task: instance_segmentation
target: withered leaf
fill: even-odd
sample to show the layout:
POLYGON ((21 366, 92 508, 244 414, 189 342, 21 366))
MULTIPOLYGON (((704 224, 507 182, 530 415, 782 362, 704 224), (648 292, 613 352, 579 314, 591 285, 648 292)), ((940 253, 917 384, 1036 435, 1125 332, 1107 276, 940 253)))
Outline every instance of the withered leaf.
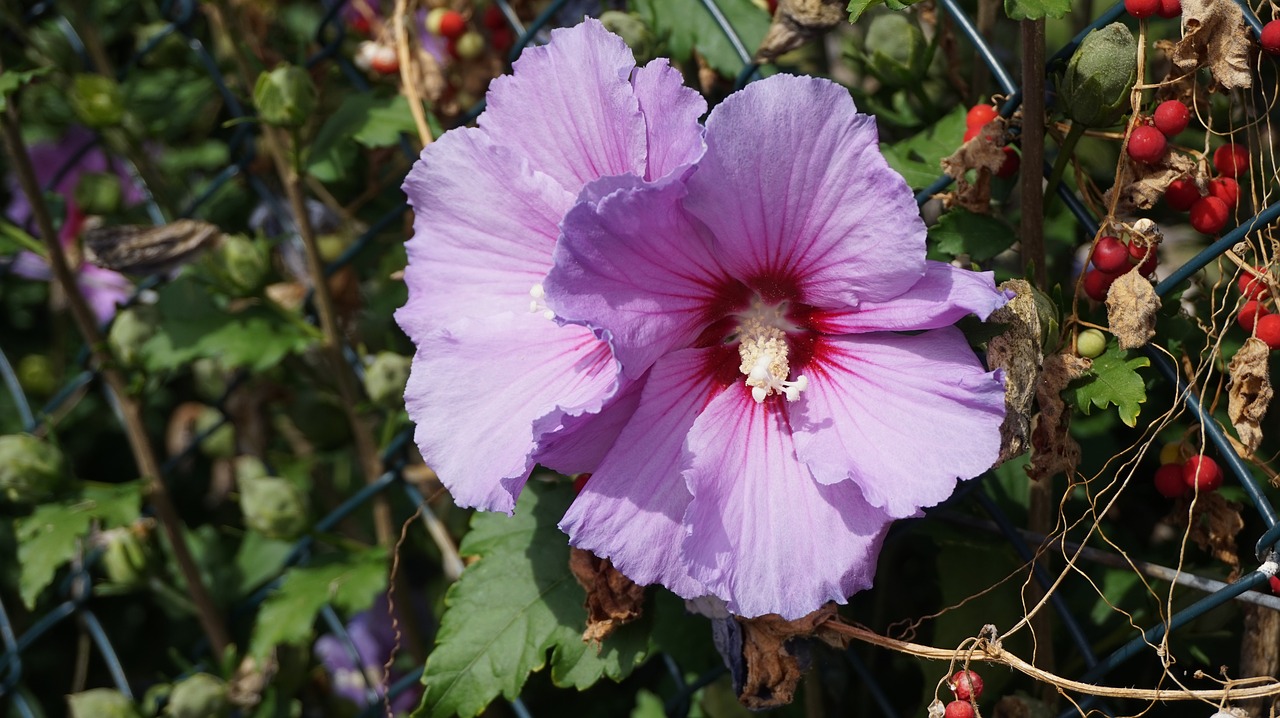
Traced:
POLYGON ((583 635, 583 642, 601 642, 621 626, 639 618, 642 613, 645 594, 644 587, 636 584, 617 570, 608 559, 599 558, 589 551, 573 547, 570 554, 569 568, 586 593, 587 625, 583 635))
POLYGON ((1001 427, 1001 450, 997 464, 1022 454, 1028 449, 1032 410, 1043 359, 1043 349, 1041 339, 1041 324, 1032 287, 1026 280, 1010 280, 1000 286, 1001 290, 1015 292, 1016 296, 1005 305, 991 314, 987 322, 1006 325, 1003 333, 989 340, 987 350, 989 369, 1002 369, 1004 373, 1006 414, 1001 427))
POLYGON ((1157 315, 1162 303, 1150 281, 1141 275, 1139 268, 1135 267, 1114 281, 1108 291, 1106 300, 1109 328, 1117 338, 1119 347, 1126 350, 1139 348, 1146 345, 1154 335, 1157 315))
POLYGON ((847 0, 780 0, 769 29, 755 55, 755 60, 760 63, 767 63, 800 46, 838 24, 847 17, 846 10, 847 0))
MULTIPOLYGON (((1128 212, 1134 209, 1146 210, 1153 208, 1162 197, 1171 183, 1180 178, 1190 176, 1195 177, 1199 170, 1196 161, 1189 156, 1175 151, 1169 151, 1159 164, 1150 165, 1134 161, 1130 163, 1130 182, 1122 188, 1117 207, 1118 212, 1128 212)), ((1114 187, 1104 192, 1104 204, 1109 205, 1114 187)))
POLYGON ((763 710, 791 703, 798 683, 806 668, 807 656, 803 639, 816 635, 835 645, 843 645, 842 639, 834 633, 817 631, 823 624, 836 616, 835 604, 829 603, 812 613, 793 621, 788 621, 775 614, 769 614, 755 618, 736 618, 742 629, 742 649, 746 667, 746 677, 739 696, 740 703, 752 710, 763 710))
POLYGON ((1071 474, 1079 463, 1081 455, 1080 445, 1069 435, 1070 414, 1060 394, 1069 383, 1088 372, 1093 362, 1089 359, 1070 354, 1055 354, 1045 358, 1036 394, 1040 412, 1035 422, 1031 437, 1032 458, 1025 470, 1031 479, 1038 480, 1062 473, 1071 474))
POLYGON ((1274 391, 1269 376, 1270 349, 1266 343, 1256 337, 1250 337, 1236 353, 1228 367, 1231 379, 1229 392, 1228 415, 1242 444, 1250 451, 1255 451, 1264 436, 1260 425, 1267 412, 1274 391))
POLYGON ((1170 56, 1175 65, 1186 72, 1206 65, 1219 84, 1230 89, 1251 87, 1252 75, 1249 65, 1250 39, 1241 8, 1231 0, 1182 0, 1182 38, 1175 46, 1170 56))
POLYGON ((195 257, 198 253, 214 245, 222 236, 220 230, 212 224, 198 220, 182 219, 163 226, 123 225, 90 229, 85 236, 85 260, 106 269, 137 275, 159 274, 173 269, 195 257))
MULTIPOLYGON (((1190 518, 1189 536, 1200 548, 1211 553, 1214 557, 1232 567, 1230 580, 1235 580, 1239 573, 1240 567, 1235 537, 1244 527, 1244 521, 1241 515, 1241 504, 1224 498, 1219 492, 1201 492, 1196 499, 1190 518)), ((1173 510, 1170 517, 1174 524, 1183 528, 1187 527, 1188 513, 1186 504, 1180 502, 1173 510)))
POLYGON ((992 174, 998 171, 1006 159, 1004 150, 996 143, 1005 131, 1006 119, 997 118, 987 124, 977 136, 961 145, 954 153, 941 159, 942 170, 956 182, 956 189, 948 197, 947 204, 959 206, 974 212, 990 213, 990 186, 992 174), (977 171, 976 181, 970 184, 965 175, 971 170, 977 171))

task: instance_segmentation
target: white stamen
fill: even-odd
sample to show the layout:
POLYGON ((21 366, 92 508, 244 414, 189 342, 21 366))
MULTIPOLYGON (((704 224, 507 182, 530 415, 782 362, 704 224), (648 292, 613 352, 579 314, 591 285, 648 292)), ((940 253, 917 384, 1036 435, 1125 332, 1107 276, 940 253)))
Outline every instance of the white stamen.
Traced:
POLYGON ((529 291, 531 298, 529 309, 530 313, 540 313, 546 320, 554 320, 556 314, 545 305, 545 292, 541 284, 534 284, 529 291))
POLYGON ((752 389, 752 397, 758 403, 762 403, 770 394, 782 394, 788 402, 795 401, 808 385, 808 378, 802 375, 790 382, 787 378, 790 372, 788 361, 788 345, 786 332, 776 324, 785 322, 784 312, 777 307, 765 308, 757 302, 749 313, 744 314, 737 333, 740 338, 739 351, 741 361, 739 369, 747 377, 744 383, 752 389), (767 310, 768 316, 762 316, 762 310, 767 310))

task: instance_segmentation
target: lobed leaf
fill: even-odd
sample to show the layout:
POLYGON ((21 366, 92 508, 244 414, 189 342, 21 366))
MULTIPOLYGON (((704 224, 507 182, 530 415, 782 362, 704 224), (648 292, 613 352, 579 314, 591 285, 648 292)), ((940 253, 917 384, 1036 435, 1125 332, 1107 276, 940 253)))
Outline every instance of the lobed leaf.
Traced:
POLYGON ((1146 401, 1145 381, 1136 370, 1150 365, 1150 361, 1145 357, 1126 358, 1127 352, 1112 343, 1104 354, 1094 359, 1090 373, 1085 376, 1081 382, 1074 385, 1074 403, 1087 416, 1093 407, 1104 409, 1112 405, 1117 407, 1121 419, 1127 426, 1134 427, 1142 404, 1146 401))

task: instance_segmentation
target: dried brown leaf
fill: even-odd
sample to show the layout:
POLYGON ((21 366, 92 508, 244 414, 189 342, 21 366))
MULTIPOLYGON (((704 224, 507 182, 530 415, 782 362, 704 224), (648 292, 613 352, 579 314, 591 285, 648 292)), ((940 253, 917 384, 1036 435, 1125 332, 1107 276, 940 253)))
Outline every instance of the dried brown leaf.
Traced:
POLYGON ((992 174, 998 171, 1006 159, 1005 153, 998 143, 1006 128, 1006 121, 1002 118, 997 118, 987 124, 977 136, 961 145, 953 154, 940 160, 943 171, 955 181, 956 190, 944 196, 947 206, 959 206, 973 212, 990 213, 990 186, 992 174), (971 184, 965 176, 971 170, 977 171, 976 181, 971 184))
POLYGON ((1005 305, 991 314, 988 322, 1006 325, 1004 333, 989 340, 987 350, 988 368, 1004 370, 1006 415, 1001 427, 1001 449, 997 465, 1023 453, 1028 449, 1033 404, 1043 359, 1040 319, 1031 285, 1024 280, 1011 280, 1002 284, 1000 289, 1015 292, 1016 296, 1005 305))
POLYGON ((589 551, 573 547, 570 556, 569 566, 576 579, 586 592, 587 625, 583 635, 583 642, 601 642, 619 627, 639 618, 642 613, 645 594, 644 587, 636 584, 614 568, 610 560, 599 558, 589 551))
POLYGON ((1146 345, 1154 335, 1157 316, 1161 302, 1150 281, 1141 275, 1140 270, 1136 267, 1114 281, 1108 291, 1106 300, 1109 328, 1117 338, 1119 347, 1126 350, 1139 348, 1146 345))
POLYGON ((771 25, 755 56, 755 60, 760 63, 768 63, 780 56, 797 48, 847 19, 847 0, 780 0, 771 25))
MULTIPOLYGON (((1189 156, 1178 152, 1169 151, 1159 164, 1151 165, 1131 161, 1129 174, 1131 181, 1122 188, 1116 211, 1123 213, 1136 209, 1145 210, 1153 208, 1164 195, 1165 191, 1172 182, 1180 178, 1190 176, 1195 177, 1199 171, 1197 162, 1189 156)), ((1104 193, 1104 203, 1109 206, 1113 188, 1104 193)))
MULTIPOLYGON (((1236 580, 1240 567, 1235 537, 1245 526, 1241 513, 1241 504, 1227 499, 1217 492, 1201 492, 1195 501, 1191 516, 1189 537, 1202 549, 1211 553, 1214 557, 1232 567, 1230 580, 1236 580)), ((1179 504, 1174 510, 1172 518, 1177 526, 1186 527, 1187 513, 1185 505, 1179 504)))
POLYGON ((1206 65, 1218 83, 1230 89, 1251 87, 1252 75, 1249 68, 1250 39, 1241 8, 1231 0, 1182 0, 1182 38, 1175 46, 1170 56, 1175 65, 1185 71, 1191 72, 1206 65))
POLYGON ((1071 381, 1084 375, 1091 367, 1092 363, 1090 359, 1069 354, 1055 354, 1045 358, 1036 394, 1040 412, 1035 421, 1031 436, 1032 456, 1026 470, 1029 477, 1036 481, 1061 473, 1071 474, 1079 463, 1081 454, 1080 446, 1069 434, 1070 415, 1060 394, 1071 381))
POLYGON ((1273 389, 1269 376, 1270 349, 1266 343, 1255 337, 1250 337, 1236 353, 1228 367, 1231 380, 1229 392, 1228 415, 1242 444, 1250 451, 1256 450, 1263 437, 1261 423, 1267 413, 1273 394, 1273 389))
POLYGON ((843 645, 843 639, 831 632, 817 630, 836 615, 835 604, 828 603, 813 613, 793 621, 788 621, 773 613, 750 619, 737 617, 743 636, 743 656, 746 667, 746 678, 739 696, 740 703, 752 710, 763 710, 786 705, 792 702, 797 685, 804 671, 796 654, 796 641, 816 635, 834 645, 843 645))

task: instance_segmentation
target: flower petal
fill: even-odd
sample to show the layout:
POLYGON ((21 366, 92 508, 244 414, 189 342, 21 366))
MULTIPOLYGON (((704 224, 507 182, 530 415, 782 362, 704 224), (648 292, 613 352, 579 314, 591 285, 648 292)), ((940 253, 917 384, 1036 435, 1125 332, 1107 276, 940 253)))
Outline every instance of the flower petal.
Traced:
POLYGON ((797 453, 821 483, 838 485, 849 478, 860 487, 867 500, 896 518, 912 516, 921 508, 942 502, 953 492, 957 479, 968 479, 988 469, 996 460, 1000 445, 999 427, 1004 415, 1004 389, 996 373, 987 373, 958 329, 947 327, 911 336, 888 333, 873 333, 824 338, 813 365, 805 369, 810 385, 795 406, 799 415, 794 421, 797 453))
POLYGON ((494 144, 479 130, 458 128, 426 147, 407 177, 403 188, 415 213, 413 237, 406 244, 409 262, 404 274, 410 299, 395 315, 402 328, 414 340, 457 319, 529 310, 530 288, 544 280, 562 216, 572 204, 574 196, 534 170, 512 150, 494 144))
POLYGON ((691 579, 678 551, 685 534, 682 522, 690 497, 680 470, 684 441, 691 426, 718 386, 705 370, 712 350, 691 349, 674 352, 658 362, 644 387, 638 409, 610 451, 560 522, 560 528, 571 536, 570 544, 611 559, 616 568, 638 584, 660 583, 686 599, 705 595, 706 589, 691 579))
POLYGON ((755 83, 727 98, 713 110, 707 122, 707 150, 690 180, 685 207, 705 223, 724 247, 724 265, 741 280, 782 276, 799 278, 804 302, 821 307, 855 306, 861 301, 883 301, 908 290, 923 274, 925 228, 912 194, 902 177, 890 169, 879 151, 876 124, 870 116, 858 114, 846 89, 818 78, 777 75, 755 83))
POLYGON ((883 512, 868 505, 855 483, 824 485, 815 482, 806 467, 796 459, 786 403, 779 401, 756 403, 741 385, 732 385, 720 393, 699 416, 689 435, 686 480, 694 496, 684 520, 689 530, 682 552, 691 565, 693 577, 705 583, 710 592, 726 601, 731 612, 748 618, 774 612, 786 619, 801 618, 830 600, 845 603, 848 595, 871 586, 881 543, 891 519, 883 512))
POLYGON ((105 325, 115 314, 119 305, 125 304, 135 291, 129 279, 122 274, 84 262, 77 270, 76 282, 100 325, 105 325))
POLYGON ((647 376, 629 383, 607 402, 598 414, 584 414, 573 417, 566 417, 563 428, 543 437, 539 444, 534 458, 537 462, 561 474, 571 475, 596 471, 604 457, 615 445, 621 432, 636 411, 647 376))
POLYGON ((831 312, 819 320, 822 331, 829 334, 849 334, 876 331, 909 331, 934 329, 952 325, 962 317, 973 314, 984 320, 993 311, 1006 303, 1009 297, 995 287, 993 272, 975 272, 958 268, 942 262, 926 261, 926 274, 906 292, 884 302, 861 302, 856 310, 831 312))
POLYGON ((418 345, 405 394, 407 411, 416 424, 415 439, 427 464, 436 471, 459 505, 510 512, 534 462, 531 455, 542 434, 560 427, 565 417, 597 412, 616 389, 616 365, 606 345, 581 326, 560 327, 537 315, 508 313, 478 320, 463 320, 423 338, 418 345))
POLYGON ((632 83, 646 125, 647 147, 647 166, 646 179, 656 180, 696 161, 705 149, 702 128, 698 119, 707 112, 706 101, 700 93, 684 85, 682 73, 671 67, 665 58, 658 58, 639 68, 632 74, 632 83))
MULTIPOLYGON (((568 212, 562 225, 562 237, 553 254, 554 265, 545 282, 548 305, 564 320, 583 323, 605 332, 628 378, 638 378, 661 356, 674 348, 688 346, 711 321, 707 311, 727 278, 715 263, 710 240, 678 206, 685 189, 678 180, 648 184, 631 177, 631 187, 616 190, 593 205, 583 201, 568 212)), ((602 180, 616 187, 620 178, 602 180)))
POLYGON ((496 78, 490 85, 485 112, 478 119, 478 126, 492 138, 525 154, 533 167, 555 179, 563 188, 574 193, 588 182, 602 176, 632 173, 644 176, 646 143, 645 124, 629 78, 636 64, 630 49, 620 37, 608 32, 598 20, 590 19, 572 28, 552 30, 550 43, 542 47, 527 48, 513 66, 513 75, 496 78))

